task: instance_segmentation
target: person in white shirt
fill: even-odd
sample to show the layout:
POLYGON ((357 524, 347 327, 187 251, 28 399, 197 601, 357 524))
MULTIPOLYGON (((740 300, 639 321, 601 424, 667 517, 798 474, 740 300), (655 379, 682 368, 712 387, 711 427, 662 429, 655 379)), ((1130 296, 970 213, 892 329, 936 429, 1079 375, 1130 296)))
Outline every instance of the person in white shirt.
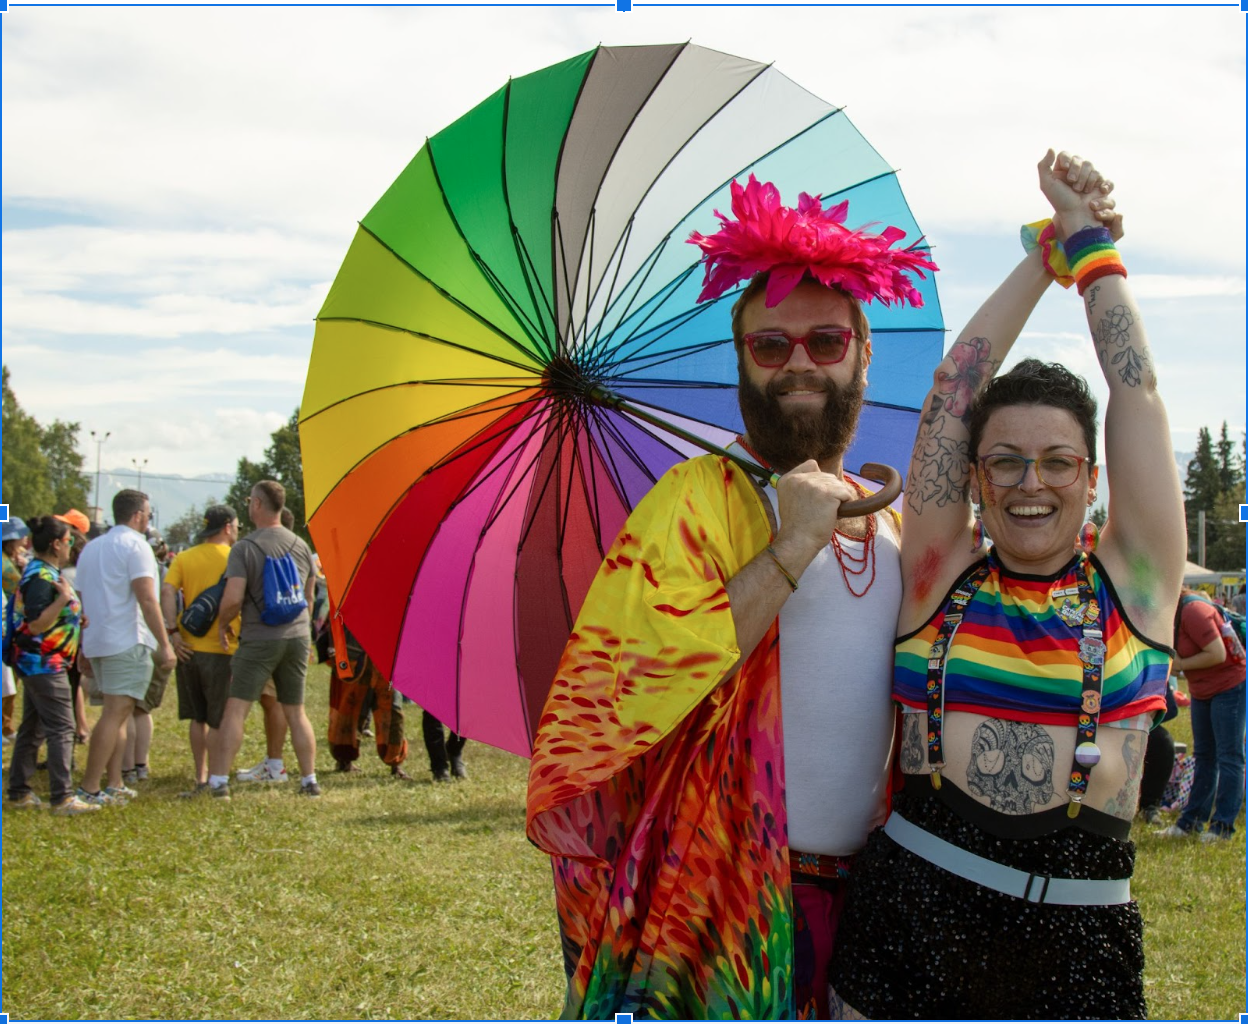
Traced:
POLYGON ((148 495, 126 488, 113 497, 114 528, 89 543, 79 559, 76 579, 86 618, 82 641, 83 671, 94 675, 104 702, 101 717, 91 734, 86 767, 78 795, 89 803, 118 803, 136 794, 122 784, 120 735, 138 700, 145 698, 155 665, 166 670, 173 667, 177 659, 162 619, 157 588, 158 569, 145 534, 152 518, 148 495), (102 791, 99 784, 107 767, 109 786, 102 791))

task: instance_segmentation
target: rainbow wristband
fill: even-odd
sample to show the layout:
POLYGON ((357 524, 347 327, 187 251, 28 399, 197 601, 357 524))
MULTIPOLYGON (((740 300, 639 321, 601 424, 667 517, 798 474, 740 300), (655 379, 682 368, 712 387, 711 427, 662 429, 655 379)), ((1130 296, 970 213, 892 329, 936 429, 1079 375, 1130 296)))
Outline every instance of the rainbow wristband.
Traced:
POLYGON ((1127 273, 1107 227, 1089 227, 1076 232, 1066 240, 1065 251, 1079 294, 1083 295, 1088 286, 1101 277, 1115 275, 1126 277, 1127 273))
POLYGON ((1063 245, 1057 238, 1051 219, 1046 219, 1021 226, 1020 237, 1025 252, 1030 253, 1040 247, 1042 262, 1045 268, 1063 288, 1069 288, 1076 281, 1071 275, 1063 245))

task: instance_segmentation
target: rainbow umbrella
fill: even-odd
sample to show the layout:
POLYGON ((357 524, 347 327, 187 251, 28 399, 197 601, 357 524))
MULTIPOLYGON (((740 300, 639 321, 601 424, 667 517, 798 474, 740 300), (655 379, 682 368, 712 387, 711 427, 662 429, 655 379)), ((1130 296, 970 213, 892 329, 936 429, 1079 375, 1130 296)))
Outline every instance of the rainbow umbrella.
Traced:
MULTIPOLYGON (((714 230, 713 208, 729 209, 729 182, 752 172, 792 200, 800 190, 850 202, 850 224, 896 224, 912 241, 921 237, 892 170, 841 113, 768 65, 690 45, 604 47, 514 80, 428 141, 362 221, 318 318, 300 420, 307 514, 333 599, 349 628, 399 689, 462 734, 525 755, 566 638, 601 559, 635 504, 662 473, 706 444, 728 444, 741 429, 729 314, 736 292, 698 306, 700 251, 685 242, 691 230, 714 230)), ((868 308, 876 351, 861 426, 847 461, 905 465, 944 332, 934 281, 920 282, 924 307, 868 308)))

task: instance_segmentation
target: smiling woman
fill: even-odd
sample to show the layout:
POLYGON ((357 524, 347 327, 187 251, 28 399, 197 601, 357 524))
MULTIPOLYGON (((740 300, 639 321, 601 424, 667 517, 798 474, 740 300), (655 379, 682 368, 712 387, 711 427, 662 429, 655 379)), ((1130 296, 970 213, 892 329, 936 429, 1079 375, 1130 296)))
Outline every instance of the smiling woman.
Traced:
POLYGON ((910 469, 902 557, 904 587, 892 693, 903 713, 900 765, 906 779, 884 828, 873 834, 855 869, 830 976, 845 1017, 904 1018, 1144 1017, 1142 919, 1129 894, 1134 852, 1127 838, 1136 808, 1147 729, 1163 706, 1170 659, 1170 624, 1184 560, 1183 507, 1174 463, 1162 457, 1169 432, 1142 326, 1113 241, 1122 234, 1107 182, 1087 162, 1050 151, 1039 167, 1041 188, 1055 211, 1036 248, 975 316, 937 370, 910 469), (1107 457, 1115 469, 1109 515, 1098 552, 1082 524, 1096 497, 1096 402, 1084 381, 1061 365, 1029 359, 985 386, 1053 275, 1077 285, 1110 392, 1106 421, 1107 457))

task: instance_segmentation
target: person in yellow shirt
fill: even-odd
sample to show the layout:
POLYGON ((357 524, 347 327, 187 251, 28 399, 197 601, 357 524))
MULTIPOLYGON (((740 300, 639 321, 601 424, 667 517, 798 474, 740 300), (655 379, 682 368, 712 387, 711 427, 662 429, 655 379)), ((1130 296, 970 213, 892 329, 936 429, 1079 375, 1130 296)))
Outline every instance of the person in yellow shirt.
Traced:
MULTIPOLYGON (((232 638, 228 651, 222 651, 215 622, 203 637, 192 636, 178 621, 178 598, 180 593, 184 608, 202 592, 218 583, 225 570, 230 548, 238 539, 238 516, 229 505, 212 505, 205 510, 202 528, 196 538, 196 545, 178 554, 169 568, 161 588, 162 612, 178 658, 176 678, 179 719, 189 721, 188 731, 195 773, 195 787, 183 796, 207 794, 207 751, 220 725, 229 691, 232 656, 237 647, 237 640, 232 638)), ((237 616, 232 624, 231 634, 235 639, 241 629, 237 616)))

